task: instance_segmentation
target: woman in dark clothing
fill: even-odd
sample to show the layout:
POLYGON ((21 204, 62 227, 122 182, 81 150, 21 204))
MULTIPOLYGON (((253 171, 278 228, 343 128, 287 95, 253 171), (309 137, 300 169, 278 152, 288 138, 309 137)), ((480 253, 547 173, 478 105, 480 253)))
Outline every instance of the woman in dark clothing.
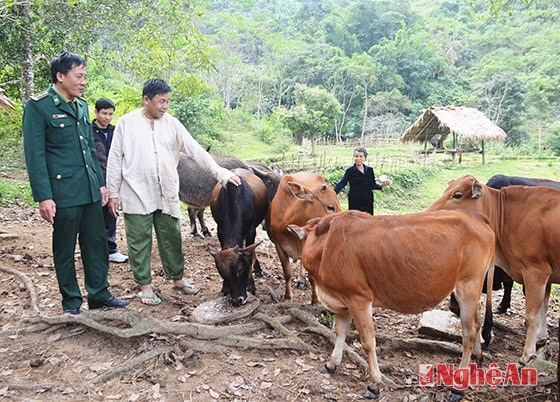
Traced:
POLYGON ((374 202, 373 190, 381 190, 382 188, 391 184, 391 180, 385 176, 381 176, 381 184, 376 183, 373 168, 364 164, 367 159, 367 151, 364 147, 359 147, 354 150, 354 165, 348 168, 340 182, 336 185, 334 189, 337 194, 349 183, 350 185, 348 196, 348 209, 352 209, 367 212, 373 215, 373 200, 374 202))

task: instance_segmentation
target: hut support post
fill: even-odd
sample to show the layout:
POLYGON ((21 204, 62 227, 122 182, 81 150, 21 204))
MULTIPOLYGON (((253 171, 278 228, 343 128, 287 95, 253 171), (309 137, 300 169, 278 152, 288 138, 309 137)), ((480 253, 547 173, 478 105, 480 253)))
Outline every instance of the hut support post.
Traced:
POLYGON ((484 140, 481 141, 481 145, 482 151, 481 149, 482 155, 482 163, 483 165, 486 164, 486 159, 485 144, 484 140))
POLYGON ((455 170, 456 166, 456 162, 457 146, 457 135, 454 131, 453 133, 453 146, 452 157, 453 167, 455 170))

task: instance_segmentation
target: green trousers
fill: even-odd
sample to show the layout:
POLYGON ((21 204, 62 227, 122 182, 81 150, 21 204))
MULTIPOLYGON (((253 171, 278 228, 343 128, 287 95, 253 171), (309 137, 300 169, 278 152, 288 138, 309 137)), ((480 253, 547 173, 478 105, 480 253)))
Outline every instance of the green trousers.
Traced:
POLYGON ((81 306, 83 300, 77 278, 74 257, 77 238, 79 243, 84 273, 84 282, 85 288, 88 293, 88 301, 101 303, 111 296, 108 287, 108 258, 107 243, 101 203, 96 202, 75 207, 57 208, 54 220, 52 244, 54 262, 59 288, 62 295, 62 305, 64 309, 77 307, 81 306))
POLYGON ((155 231, 159 252, 166 280, 177 280, 183 278, 184 270, 184 256, 182 248, 182 239, 179 219, 157 211, 148 215, 124 214, 124 218, 128 249, 129 262, 133 272, 134 280, 138 285, 147 285, 152 282, 151 267, 152 235, 152 226, 155 231))

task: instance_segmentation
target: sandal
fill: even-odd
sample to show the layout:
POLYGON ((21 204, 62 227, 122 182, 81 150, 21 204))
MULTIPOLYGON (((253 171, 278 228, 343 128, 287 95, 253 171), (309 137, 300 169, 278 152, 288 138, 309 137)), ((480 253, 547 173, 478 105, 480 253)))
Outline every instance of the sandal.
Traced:
POLYGON ((140 299, 143 304, 151 306, 156 306, 160 304, 161 304, 162 300, 154 293, 152 295, 148 296, 142 295, 144 294, 140 291, 137 295, 140 299))
POLYGON ((177 286, 173 286, 172 289, 177 291, 185 295, 195 295, 199 293, 199 289, 194 288, 192 284, 182 284, 184 285, 177 286))

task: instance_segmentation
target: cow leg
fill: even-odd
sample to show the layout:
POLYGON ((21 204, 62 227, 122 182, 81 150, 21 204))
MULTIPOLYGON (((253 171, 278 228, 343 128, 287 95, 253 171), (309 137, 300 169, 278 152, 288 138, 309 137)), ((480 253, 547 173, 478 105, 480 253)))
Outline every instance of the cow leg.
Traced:
POLYGON ((548 278, 538 278, 538 273, 533 270, 524 275, 524 280, 526 292, 526 312, 525 314, 527 330, 525 343, 522 356, 520 360, 520 364, 526 364, 536 357, 536 347, 542 322, 544 316, 546 327, 546 315, 547 305, 544 303, 549 299, 546 295, 548 278))
POLYGON ((298 278, 296 284, 297 288, 305 289, 306 285, 306 271, 301 262, 301 259, 299 263, 298 278))
MULTIPOLYGON (((256 257, 255 258, 252 271, 255 276, 260 277, 264 277, 264 273, 260 264, 260 263, 256 257)), ((246 237, 245 240, 245 247, 247 247, 255 243, 256 237, 256 228, 253 228, 246 237)))
POLYGON ((479 302, 481 293, 475 289, 482 289, 482 283, 478 286, 468 283, 458 283, 455 293, 460 310, 460 315, 462 330, 462 341, 463 351, 460 364, 461 369, 469 366, 471 355, 480 363, 482 360, 482 351, 480 337, 480 329, 481 327, 479 315, 479 302))
POLYGON ((324 368, 328 373, 333 373, 340 364, 342 360, 346 337, 349 330, 351 326, 352 321, 352 317, 348 310, 344 310, 344 311, 336 315, 335 328, 336 336, 335 345, 333 350, 331 354, 330 360, 325 364, 324 368))
POLYGON ((319 300, 318 299, 316 286, 314 281, 312 277, 310 275, 309 280, 312 291, 311 305, 312 304, 319 304, 319 300))
POLYGON ((371 300, 367 301, 362 300, 355 303, 349 307, 357 328, 362 346, 367 356, 368 364, 369 382, 364 397, 369 399, 373 399, 379 396, 380 392, 380 386, 382 383, 382 376, 379 367, 376 352, 375 327, 372 316, 372 309, 371 300))
POLYGON ((292 302, 293 296, 291 287, 292 271, 290 264, 290 259, 285 251, 276 245, 275 245, 282 267, 284 275, 285 283, 285 291, 284 300, 292 302))
POLYGON ((449 305, 449 310, 453 313, 458 316, 460 316, 460 309, 454 292, 452 292, 450 296, 449 305))
POLYGON ((536 345, 538 349, 539 348, 545 346, 548 336, 546 318, 549 300, 551 289, 551 285, 552 284, 548 283, 545 290, 545 296, 543 306, 540 311, 539 322, 536 345))
POLYGON ((505 314, 510 307, 511 301, 511 295, 514 281, 512 280, 505 280, 507 281, 503 281, 504 290, 503 297, 499 305, 494 311, 495 314, 505 314))
MULTIPOLYGON (((472 355, 479 364, 482 362, 482 351, 480 337, 479 303, 481 293, 474 289, 481 289, 482 285, 478 286, 474 286, 467 284, 459 283, 455 291, 457 301, 460 311, 460 315, 462 330, 462 344, 463 348, 462 355, 459 367, 468 369, 472 355)), ((448 400, 452 402, 458 402, 462 400, 464 396, 464 391, 453 388, 450 393, 448 400)), ((487 310, 491 311, 490 303, 487 310)))
POLYGON ((203 233, 204 237, 211 237, 211 233, 207 226, 206 227, 204 216, 204 208, 198 210, 197 215, 200 225, 202 233, 203 233))
POLYGON ((203 236, 197 232, 197 225, 196 221, 198 212, 199 210, 189 206, 187 209, 191 228, 191 234, 195 237, 203 238, 203 236))

